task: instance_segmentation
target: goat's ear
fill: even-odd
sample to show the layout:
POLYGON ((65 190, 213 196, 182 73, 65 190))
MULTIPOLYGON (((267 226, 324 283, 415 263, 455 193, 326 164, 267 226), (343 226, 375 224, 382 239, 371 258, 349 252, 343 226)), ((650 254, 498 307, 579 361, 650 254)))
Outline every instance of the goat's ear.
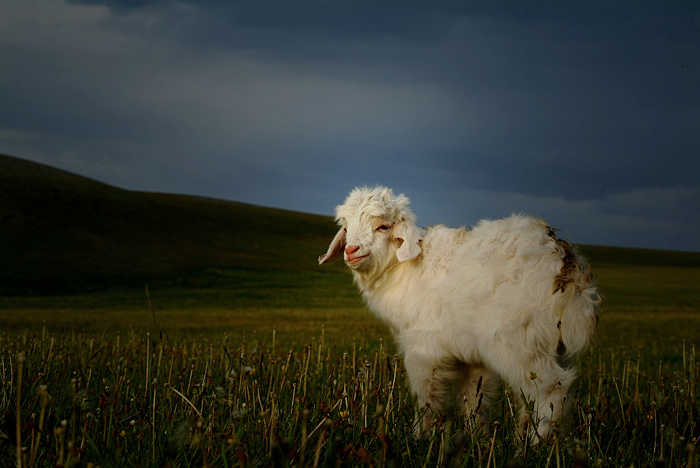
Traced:
POLYGON ((395 238, 403 241, 401 245, 397 250, 396 254, 397 258, 400 262, 411 260, 417 257, 421 252, 420 241, 423 241, 421 230, 411 222, 403 220, 394 224, 392 235, 395 238))
POLYGON ((328 251, 324 254, 320 256, 318 260, 320 265, 326 262, 334 260, 337 257, 342 254, 346 244, 346 237, 345 228, 341 226, 339 230, 331 242, 329 246, 328 251))

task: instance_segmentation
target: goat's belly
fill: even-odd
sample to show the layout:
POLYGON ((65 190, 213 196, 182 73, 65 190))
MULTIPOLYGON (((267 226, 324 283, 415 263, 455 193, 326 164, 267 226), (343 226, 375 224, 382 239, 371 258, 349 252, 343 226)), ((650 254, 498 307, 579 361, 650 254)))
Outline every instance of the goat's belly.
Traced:
POLYGON ((413 327, 404 329, 395 333, 395 339, 402 353, 409 352, 427 357, 443 358, 451 357, 463 362, 473 362, 480 361, 479 343, 480 341, 476 334, 479 330, 462 327, 454 328, 445 327, 441 325, 428 328, 413 327))

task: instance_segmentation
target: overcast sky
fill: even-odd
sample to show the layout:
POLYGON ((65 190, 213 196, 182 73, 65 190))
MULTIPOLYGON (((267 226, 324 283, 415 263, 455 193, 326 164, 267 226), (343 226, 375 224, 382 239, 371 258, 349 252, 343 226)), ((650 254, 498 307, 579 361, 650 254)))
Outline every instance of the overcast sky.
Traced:
POLYGON ((700 1, 615 2, 315 1, 3 0, 0 6, 0 152, 52 165, 127 189, 193 194, 329 215, 355 185, 387 185, 410 197, 420 224, 472 225, 482 218, 495 218, 522 211, 543 217, 575 243, 700 251, 700 1))

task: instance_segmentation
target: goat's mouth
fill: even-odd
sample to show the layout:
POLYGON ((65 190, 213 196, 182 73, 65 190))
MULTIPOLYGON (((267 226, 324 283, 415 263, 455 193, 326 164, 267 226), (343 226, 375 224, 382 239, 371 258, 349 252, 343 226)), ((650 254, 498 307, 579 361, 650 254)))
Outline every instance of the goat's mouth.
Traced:
POLYGON ((367 254, 358 256, 348 257, 346 258, 346 262, 350 265, 355 265, 366 259, 371 254, 367 254))

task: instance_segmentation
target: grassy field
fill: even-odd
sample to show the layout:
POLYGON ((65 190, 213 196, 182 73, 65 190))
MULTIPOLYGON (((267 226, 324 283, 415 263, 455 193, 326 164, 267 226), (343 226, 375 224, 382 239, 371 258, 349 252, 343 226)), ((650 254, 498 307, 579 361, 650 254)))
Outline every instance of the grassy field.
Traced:
POLYGON ((573 395, 574 419, 569 436, 555 443, 522 444, 512 414, 520 396, 503 390, 491 409, 494 423, 484 434, 474 430, 474 419, 447 413, 425 438, 413 437, 414 409, 405 373, 388 330, 365 309, 343 264, 317 267, 316 256, 324 251, 336 228, 330 218, 194 197, 129 192, 47 167, 0 155, 0 245, 4 246, 0 280, 0 466, 34 467, 431 466, 495 467, 630 466, 698 467, 697 439, 700 326, 700 253, 674 252, 582 246, 599 278, 605 301, 594 345, 578 362, 581 377, 573 395))
POLYGON ((381 342, 357 343, 344 353, 322 333, 304 346, 287 346, 272 335, 263 340, 234 341, 223 335, 219 340, 175 340, 132 332, 109 339, 99 334, 51 334, 43 330, 35 334, 3 335, 2 382, 0 398, 4 411, 0 457, 2 465, 43 466, 297 466, 689 466, 696 463, 698 401, 696 384, 700 371, 694 346, 682 345, 682 361, 677 363, 649 360, 638 350, 596 350, 582 359, 580 384, 574 395, 574 422, 569 437, 557 443, 523 444, 516 433, 513 411, 518 396, 504 391, 494 405, 491 415, 496 422, 487 433, 475 432, 473 419, 449 414, 424 438, 415 440, 412 427, 414 414, 401 361, 381 342))
MULTIPOLYGON (((316 267, 316 271, 270 271, 222 270, 204 272, 186 282, 171 281, 131 288, 114 288, 87 293, 58 296, 0 296, 0 319, 6 331, 34 330, 43 325, 55 333, 87 332, 112 334, 137 329, 154 335, 163 333, 178 339, 204 337, 217 340, 224 331, 232 338, 269 337, 275 327, 278 338, 287 343, 305 343, 317 336, 323 327, 327 335, 337 341, 346 338, 389 339, 388 330, 365 309, 349 273, 335 264, 332 268, 316 267)), ((584 246, 583 251, 592 262, 605 298, 596 345, 602 348, 643 347, 645 351, 655 350, 659 359, 671 359, 678 356, 681 342, 700 343, 700 253, 663 252, 584 246)), ((306 261, 313 264, 316 257, 308 257, 306 261)))
MULTIPOLYGON (((700 340, 700 267, 653 259, 633 264, 610 255, 593 263, 606 298, 595 345, 580 361, 581 377, 574 396, 575 418, 570 436, 556 444, 522 445, 516 433, 513 412, 518 396, 505 391, 494 405, 493 416, 498 423, 485 435, 471 430, 474 420, 450 414, 425 439, 412 437, 414 411, 407 380, 387 330, 362 307, 349 277, 342 269, 309 273, 220 272, 196 288, 167 284, 146 289, 113 289, 79 295, 40 297, 4 297, 0 299, 2 323, 2 417, 0 466, 14 466, 21 457, 22 466, 249 466, 314 466, 691 466, 700 462, 697 452, 699 398, 696 386, 700 373, 696 350, 700 340)), ((591 259, 601 254, 588 247, 591 259)))

